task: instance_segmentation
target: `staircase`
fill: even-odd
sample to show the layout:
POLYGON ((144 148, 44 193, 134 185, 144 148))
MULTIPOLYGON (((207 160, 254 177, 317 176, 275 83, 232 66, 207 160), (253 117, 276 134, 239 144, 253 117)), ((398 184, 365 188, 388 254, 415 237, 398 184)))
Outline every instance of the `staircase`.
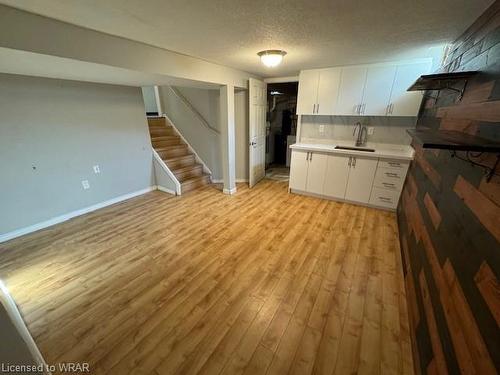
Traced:
POLYGON ((196 162, 195 155, 190 151, 188 146, 181 138, 174 127, 168 123, 166 118, 162 117, 148 118, 149 130, 153 147, 181 184, 181 194, 211 183, 209 174, 204 173, 202 164, 196 162))

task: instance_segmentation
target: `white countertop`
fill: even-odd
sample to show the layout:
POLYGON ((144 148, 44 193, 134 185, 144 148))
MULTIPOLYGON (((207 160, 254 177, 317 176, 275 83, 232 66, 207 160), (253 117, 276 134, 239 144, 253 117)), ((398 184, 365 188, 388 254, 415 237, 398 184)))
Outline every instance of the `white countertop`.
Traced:
POLYGON ((325 152, 338 154, 364 156, 368 157, 405 160, 413 160, 414 156, 414 149, 409 145, 405 145, 389 144, 368 142, 363 148, 375 149, 374 152, 351 150, 343 150, 335 149, 336 146, 340 146, 355 147, 354 141, 333 141, 333 143, 326 144, 312 143, 296 143, 290 146, 291 149, 310 151, 325 152))

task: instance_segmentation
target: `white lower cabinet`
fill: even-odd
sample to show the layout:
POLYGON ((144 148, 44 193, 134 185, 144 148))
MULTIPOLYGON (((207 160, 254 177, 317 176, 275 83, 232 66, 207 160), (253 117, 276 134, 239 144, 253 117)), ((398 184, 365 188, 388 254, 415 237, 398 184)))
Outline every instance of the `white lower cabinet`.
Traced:
POLYGON ((406 176, 409 165, 408 161, 393 160, 388 159, 379 161, 376 173, 374 179, 373 186, 369 202, 372 205, 392 209, 396 209, 406 176))
POLYGON ((327 154, 311 152, 309 158, 308 175, 306 185, 306 191, 311 193, 318 194, 323 194, 323 190, 325 178, 325 171, 326 173, 328 155, 327 154))
POLYGON ((368 157, 300 150, 292 150, 289 188, 292 190, 320 195, 325 197, 361 203, 389 209, 395 209, 397 205, 409 164, 408 161, 372 158, 368 157))
POLYGON ((340 199, 344 199, 349 176, 350 161, 350 157, 330 154, 332 155, 328 155, 326 172, 324 186, 324 190, 323 194, 326 196, 340 199))
POLYGON ((357 156, 351 158, 351 166, 349 170, 349 177, 345 197, 346 200, 364 203, 369 203, 373 182, 377 167, 378 159, 368 158, 361 158, 357 156))
POLYGON ((308 170, 308 164, 309 152, 300 150, 293 150, 291 158, 291 164, 289 185, 290 189, 294 189, 304 191, 306 190, 306 186, 308 170))

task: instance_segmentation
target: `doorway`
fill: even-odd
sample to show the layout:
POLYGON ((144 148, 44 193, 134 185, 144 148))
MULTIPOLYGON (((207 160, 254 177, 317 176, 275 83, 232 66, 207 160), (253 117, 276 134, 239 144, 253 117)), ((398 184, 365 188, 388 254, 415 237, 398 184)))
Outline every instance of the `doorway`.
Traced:
POLYGON ((288 82, 284 83, 270 83, 267 85, 268 115, 268 120, 266 126, 266 177, 277 180, 288 180, 289 173, 291 152, 289 146, 295 143, 297 127, 297 118, 296 111, 298 87, 298 82, 288 82))

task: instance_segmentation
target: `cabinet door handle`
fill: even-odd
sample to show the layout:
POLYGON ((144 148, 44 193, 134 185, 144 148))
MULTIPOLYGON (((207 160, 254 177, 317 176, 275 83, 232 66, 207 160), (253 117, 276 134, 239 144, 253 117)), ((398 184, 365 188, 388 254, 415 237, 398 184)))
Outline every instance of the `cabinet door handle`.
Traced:
POLYGON ((366 103, 363 103, 362 106, 361 113, 364 114, 365 112, 366 107, 366 103))
POLYGON ((311 151, 309 160, 312 161, 312 158, 313 154, 311 151))
POLYGON ((318 102, 316 109, 316 113, 319 113, 319 109, 320 105, 318 102))
POLYGON ((357 158, 353 157, 353 165, 354 169, 356 165, 356 159, 357 158))
POLYGON ((350 167, 351 166, 352 158, 353 157, 349 157, 348 166, 350 167))
POLYGON ((393 113, 394 105, 392 102, 390 105, 390 114, 392 114, 393 113))

